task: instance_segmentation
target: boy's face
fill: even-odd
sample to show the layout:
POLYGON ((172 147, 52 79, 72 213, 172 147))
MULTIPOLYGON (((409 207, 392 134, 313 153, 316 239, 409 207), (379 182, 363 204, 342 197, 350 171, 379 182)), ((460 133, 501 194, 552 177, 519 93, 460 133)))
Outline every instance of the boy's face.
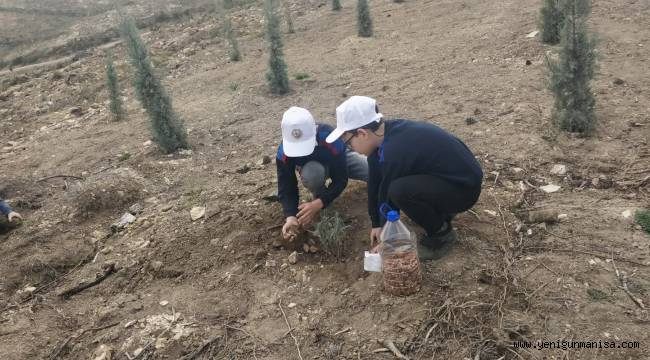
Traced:
POLYGON ((346 132, 341 137, 344 142, 346 146, 358 153, 368 156, 374 152, 378 148, 377 141, 377 136, 370 131, 366 129, 357 129, 355 130, 346 132))

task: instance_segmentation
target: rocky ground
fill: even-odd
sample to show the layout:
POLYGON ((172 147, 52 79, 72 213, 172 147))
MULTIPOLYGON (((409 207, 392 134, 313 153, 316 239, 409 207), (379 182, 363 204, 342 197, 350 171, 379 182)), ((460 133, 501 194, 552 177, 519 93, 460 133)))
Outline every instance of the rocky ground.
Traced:
POLYGON ((647 308, 650 304, 650 237, 633 223, 634 210, 650 207, 648 138, 650 126, 649 5, 642 1, 595 1, 591 25, 599 36, 600 68, 593 86, 598 104, 599 127, 594 137, 584 139, 553 131, 549 125, 552 99, 544 85, 545 57, 556 50, 527 35, 536 29, 538 1, 417 1, 371 3, 376 36, 367 40, 356 37, 354 2, 343 0, 343 12, 331 12, 328 2, 289 2, 297 32, 284 35, 292 92, 284 97, 270 96, 264 80, 267 58, 261 3, 240 4, 232 11, 244 61, 229 63, 226 40, 217 35, 219 14, 207 13, 165 24, 144 33, 155 65, 188 128, 192 150, 163 156, 150 139, 147 119, 130 88, 131 71, 120 43, 113 47, 130 118, 121 123, 109 121, 103 75, 103 49, 93 49, 86 57, 57 66, 5 73, 0 77, 1 195, 26 217, 22 226, 0 237, 0 350, 3 359, 189 359, 392 359, 388 341, 411 359, 640 359, 650 357, 647 308), (279 139, 280 114, 291 105, 307 107, 322 122, 334 123, 334 108, 353 94, 374 96, 386 117, 405 117, 437 123, 463 139, 474 150, 486 173, 482 196, 473 210, 456 218, 460 242, 447 259, 423 265, 423 290, 411 297, 394 297, 382 292, 380 275, 363 272, 362 255, 368 244, 365 185, 353 181, 333 206, 348 223, 342 257, 273 247, 282 219, 279 205, 271 196, 276 186, 273 160, 279 139), (560 350, 517 349, 512 341, 563 340, 639 341, 637 349, 560 350), (552 210, 552 221, 542 222, 529 215, 535 210, 552 210))

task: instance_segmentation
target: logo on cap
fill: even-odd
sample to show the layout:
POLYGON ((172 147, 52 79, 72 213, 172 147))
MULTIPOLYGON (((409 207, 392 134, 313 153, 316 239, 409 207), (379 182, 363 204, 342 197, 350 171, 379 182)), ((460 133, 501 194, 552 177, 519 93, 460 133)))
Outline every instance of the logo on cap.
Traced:
POLYGON ((293 129, 291 133, 292 136, 296 139, 300 139, 302 137, 302 133, 301 129, 293 129))

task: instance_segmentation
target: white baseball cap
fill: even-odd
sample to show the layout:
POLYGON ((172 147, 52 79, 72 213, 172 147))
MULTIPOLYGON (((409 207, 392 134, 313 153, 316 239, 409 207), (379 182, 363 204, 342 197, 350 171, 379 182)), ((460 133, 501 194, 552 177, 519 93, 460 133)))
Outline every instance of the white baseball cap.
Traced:
POLYGON ((290 107, 283 115, 281 126, 283 139, 282 144, 284 153, 290 157, 298 157, 310 155, 314 150, 317 144, 316 137, 317 126, 313 117, 309 111, 303 108, 297 107, 290 107))
POLYGON ((373 122, 379 122, 383 115, 380 113, 376 112, 376 100, 369 97, 361 96, 352 96, 341 104, 336 108, 337 126, 335 130, 326 138, 327 143, 331 143, 337 140, 344 132, 357 129, 373 122))

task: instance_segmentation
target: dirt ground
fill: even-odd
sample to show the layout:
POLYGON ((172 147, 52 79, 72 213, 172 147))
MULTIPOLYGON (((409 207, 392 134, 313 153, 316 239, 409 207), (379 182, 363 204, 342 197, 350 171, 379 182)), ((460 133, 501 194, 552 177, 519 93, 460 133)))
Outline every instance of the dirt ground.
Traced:
POLYGON ((21 227, 0 236, 0 359, 180 359, 187 355, 200 359, 395 359, 380 341, 390 341, 411 359, 650 359, 650 317, 650 236, 633 223, 634 210, 650 207, 649 185, 650 85, 650 3, 642 0, 595 0, 590 24, 599 36, 600 67, 593 85, 599 121, 597 134, 585 139, 554 131, 549 125, 552 100, 544 84, 545 57, 556 50, 526 36, 535 30, 539 1, 409 0, 403 3, 370 1, 376 35, 368 40, 356 37, 354 1, 343 1, 343 11, 331 12, 329 2, 289 2, 297 32, 283 36, 292 92, 284 97, 270 95, 265 83, 267 54, 259 2, 236 7, 233 12, 243 57, 242 62, 228 62, 227 41, 213 34, 219 23, 214 12, 162 26, 144 34, 156 66, 190 132, 192 150, 164 156, 150 141, 148 122, 129 85, 131 73, 121 45, 114 49, 129 116, 123 123, 109 121, 103 75, 103 51, 99 49, 61 69, 3 76, 0 90, 1 195, 26 218, 21 227), (273 247, 283 220, 279 203, 267 200, 276 187, 274 163, 262 164, 263 156, 274 157, 280 139, 279 124, 282 112, 292 105, 306 107, 321 121, 334 124, 334 108, 351 94, 376 97, 385 116, 434 122, 462 138, 478 157, 486 175, 481 199, 471 212, 458 215, 455 225, 461 239, 449 257, 423 265, 423 289, 411 297, 393 297, 382 291, 380 274, 363 272, 362 255, 368 244, 365 184, 353 181, 333 206, 350 226, 344 236, 344 256, 299 253, 297 264, 288 264, 289 250, 273 247), (638 341, 638 349, 520 349, 513 345, 517 341, 638 341), (565 216, 556 224, 525 223, 529 210, 554 209, 565 216), (137 219, 119 232, 110 229, 130 207, 137 219), (67 298, 64 292, 98 277, 104 281, 67 298), (196 206, 206 206, 205 217, 192 222, 189 211, 196 206), (567 165, 564 176, 550 173, 554 164, 567 165), (552 183, 562 188, 547 194, 539 188, 552 183), (309 74, 307 79, 294 80, 297 73, 309 74))

